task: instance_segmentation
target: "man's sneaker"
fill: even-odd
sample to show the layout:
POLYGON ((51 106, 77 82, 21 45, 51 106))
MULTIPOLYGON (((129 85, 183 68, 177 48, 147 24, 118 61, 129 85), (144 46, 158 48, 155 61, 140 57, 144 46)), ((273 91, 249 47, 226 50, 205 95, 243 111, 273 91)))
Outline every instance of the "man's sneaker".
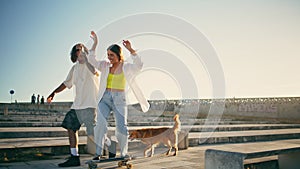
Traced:
POLYGON ((97 155, 91 160, 96 161, 100 161, 101 157, 102 156, 97 155))
POLYGON ((134 158, 130 155, 126 154, 125 156, 121 156, 121 158, 128 159, 134 158))
POLYGON ((74 156, 72 155, 67 159, 68 160, 62 163, 58 164, 59 167, 67 167, 76 166, 80 166, 80 161, 79 156, 74 156))

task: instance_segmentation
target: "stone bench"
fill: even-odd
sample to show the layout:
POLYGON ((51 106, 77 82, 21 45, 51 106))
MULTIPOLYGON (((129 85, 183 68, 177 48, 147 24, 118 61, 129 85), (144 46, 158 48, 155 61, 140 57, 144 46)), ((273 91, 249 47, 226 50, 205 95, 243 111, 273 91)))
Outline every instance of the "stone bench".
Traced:
POLYGON ((230 144, 219 146, 215 146, 217 147, 211 149, 207 149, 205 153, 205 169, 244 169, 244 159, 251 159, 264 157, 277 155, 278 159, 279 169, 296 169, 300 168, 300 139, 292 139, 290 140, 284 140, 264 142, 260 142, 240 144, 230 144))

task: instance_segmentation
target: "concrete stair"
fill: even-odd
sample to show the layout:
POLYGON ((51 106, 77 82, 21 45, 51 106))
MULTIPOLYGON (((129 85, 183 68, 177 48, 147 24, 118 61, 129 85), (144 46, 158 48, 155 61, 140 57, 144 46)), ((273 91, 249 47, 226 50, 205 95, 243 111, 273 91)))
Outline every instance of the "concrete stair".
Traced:
MULTIPOLYGON (((202 126, 204 125, 187 126, 183 125, 181 129, 190 130, 188 138, 190 146, 236 143, 242 143, 262 141, 267 141, 300 138, 300 125, 294 124, 240 124, 238 125, 234 125, 202 126)), ((68 139, 66 130, 60 127, 22 127, 6 128, 2 127, 0 130, 0 148, 1 152, 16 151, 16 149, 29 149, 31 148, 43 152, 46 148, 48 153, 60 154, 69 153, 68 146, 68 139), (56 150, 59 146, 62 150, 56 150), (50 150, 53 146, 56 149, 50 150)), ((85 128, 84 127, 79 131, 80 139, 80 145, 83 152, 85 151, 84 147, 86 144, 86 135, 85 128)), ((140 141, 130 141, 129 145, 129 149, 133 149, 144 146, 140 141)), ((162 127, 160 126, 130 126, 129 129, 132 130, 140 128, 155 127, 162 127)), ((107 133, 113 134, 115 129, 114 127, 109 127, 109 132, 107 133)))
MULTIPOLYGON (((0 113, 0 163, 4 158, 12 159, 17 154, 28 152, 53 154, 56 155, 69 154, 69 143, 66 130, 60 127, 62 121, 67 109, 65 108, 60 111, 45 112, 48 107, 44 107, 45 110, 31 110, 21 111, 22 109, 14 111, 9 111, 9 114, 0 113)), ((249 120, 239 120, 225 116, 221 119, 212 119, 208 120, 191 113, 186 114, 181 114, 182 130, 189 130, 189 146, 203 146, 203 148, 215 145, 230 144, 236 144, 240 143, 245 144, 255 142, 264 142, 278 140, 296 139, 300 138, 300 124, 286 124, 275 122, 271 122, 266 119, 265 121, 249 120)), ((175 113, 173 112, 150 111, 147 113, 143 113, 136 109, 131 109, 128 118, 129 129, 131 130, 140 128, 172 126, 174 122, 172 119, 175 113)), ((277 157, 257 159, 252 161, 247 161, 247 166, 256 166, 254 164, 274 166, 276 162, 277 157)), ((80 152, 85 154, 86 150, 85 146, 87 141, 85 129, 83 126, 79 132, 79 144, 80 152)), ((129 150, 134 150, 146 147, 140 141, 129 141, 129 150)), ((113 115, 109 119, 109 134, 113 136, 115 129, 113 115)))
MULTIPOLYGON (((36 111, 11 111, 6 114, 0 113, 0 127, 60 127, 65 115, 68 111, 56 112, 58 111, 48 112, 40 111, 34 110, 36 111)), ((137 110, 129 107, 128 124, 130 126, 154 126, 169 125, 173 125, 173 119, 172 119, 175 114, 174 112, 165 112, 150 110, 146 113, 137 110)), ((223 117, 222 120, 218 119, 211 119, 207 120, 206 117, 199 117, 199 115, 195 113, 181 113, 180 117, 182 125, 206 125, 213 124, 211 125, 220 124, 253 124, 253 123, 257 124, 262 123, 260 124, 269 123, 266 121, 256 121, 246 120, 248 121, 243 120, 241 121, 223 117)), ((113 114, 111 114, 108 120, 109 126, 114 127, 115 125, 113 114)))
MULTIPOLYGON (((251 134, 266 133, 275 136, 274 134, 284 133, 296 133, 300 128, 300 124, 238 124, 234 125, 220 125, 216 126, 212 125, 196 125, 190 126, 186 125, 182 125, 182 130, 189 130, 190 134, 190 137, 198 138, 211 137, 211 136, 215 137, 219 137, 223 136, 230 137, 239 136, 239 133, 244 133, 243 136, 250 136, 251 134), (214 130, 214 135, 206 134, 214 130)), ((0 139, 9 138, 28 138, 49 137, 67 137, 67 131, 61 127, 2 127, 0 130, 0 139)), ((155 125, 143 126, 129 126, 130 131, 131 130, 143 128, 169 127, 172 125, 159 125, 159 123, 155 125)), ((79 136, 86 136, 85 127, 81 127, 79 132, 79 136)), ((113 132, 115 129, 115 127, 109 127, 109 132, 113 132)))

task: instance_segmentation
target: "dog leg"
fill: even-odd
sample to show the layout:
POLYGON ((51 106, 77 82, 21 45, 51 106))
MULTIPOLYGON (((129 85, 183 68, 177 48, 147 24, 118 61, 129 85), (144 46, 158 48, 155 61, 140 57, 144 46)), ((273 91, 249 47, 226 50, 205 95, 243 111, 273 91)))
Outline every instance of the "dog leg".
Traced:
POLYGON ((177 156, 178 152, 178 133, 175 133, 175 137, 174 144, 173 145, 175 146, 173 146, 175 150, 174 154, 173 155, 173 156, 177 156))
POLYGON ((173 156, 177 156, 178 152, 178 146, 176 145, 174 145, 175 152, 174 152, 173 156))
POLYGON ((154 151, 155 145, 152 145, 151 148, 151 152, 150 157, 153 157, 154 153, 154 151))
POLYGON ((145 148, 144 153, 144 157, 148 157, 148 153, 151 149, 151 147, 153 146, 149 145, 145 148))
POLYGON ((166 154, 167 155, 169 155, 172 150, 172 146, 170 142, 169 141, 167 145, 169 149, 166 154))
POLYGON ((169 149, 166 154, 168 156, 170 153, 172 149, 172 147, 170 148, 169 149))

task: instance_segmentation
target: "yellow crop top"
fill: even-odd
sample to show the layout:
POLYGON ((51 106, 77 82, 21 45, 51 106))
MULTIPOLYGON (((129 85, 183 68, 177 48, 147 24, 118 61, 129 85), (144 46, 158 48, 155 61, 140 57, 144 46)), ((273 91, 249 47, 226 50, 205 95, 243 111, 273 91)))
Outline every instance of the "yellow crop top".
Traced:
POLYGON ((109 73, 108 76, 107 81, 107 85, 106 87, 111 89, 115 89, 124 90, 125 88, 126 81, 125 79, 124 72, 120 73, 122 74, 113 74, 109 73))

